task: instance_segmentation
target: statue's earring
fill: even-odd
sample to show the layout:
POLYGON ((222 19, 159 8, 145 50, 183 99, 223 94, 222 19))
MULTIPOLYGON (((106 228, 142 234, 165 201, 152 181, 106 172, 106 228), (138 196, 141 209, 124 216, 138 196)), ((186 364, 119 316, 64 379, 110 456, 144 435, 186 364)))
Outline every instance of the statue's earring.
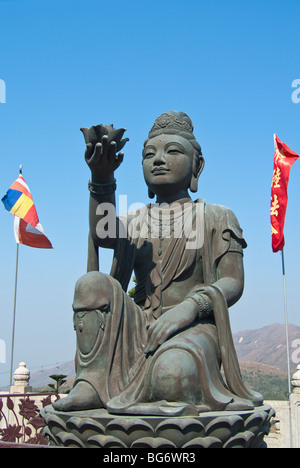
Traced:
POLYGON ((190 183, 190 187, 189 187, 191 192, 196 193, 198 190, 198 177, 200 176, 196 177, 193 173, 190 183))
POLYGON ((198 190, 198 180, 202 171, 204 167, 205 162, 203 157, 201 156, 198 161, 197 161, 195 157, 194 158, 192 171, 192 175, 190 183, 190 187, 189 187, 191 192, 196 193, 198 190))
POLYGON ((155 195, 148 187, 148 194, 149 198, 153 199, 155 196, 155 195))

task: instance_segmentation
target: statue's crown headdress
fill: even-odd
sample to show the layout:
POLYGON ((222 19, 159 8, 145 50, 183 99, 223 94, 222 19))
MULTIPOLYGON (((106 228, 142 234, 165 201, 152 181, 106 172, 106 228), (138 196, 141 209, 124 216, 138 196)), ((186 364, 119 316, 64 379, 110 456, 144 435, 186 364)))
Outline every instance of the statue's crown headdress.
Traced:
POLYGON ((189 134, 189 138, 194 138, 193 131, 193 125, 191 119, 185 113, 177 111, 169 111, 159 116, 155 121, 149 133, 148 137, 150 138, 162 133, 179 133, 189 134))
MULTIPOLYGON (((148 135, 148 139, 152 138, 156 136, 164 133, 171 134, 177 134, 189 140, 196 149, 201 153, 201 148, 198 142, 197 142, 193 133, 193 124, 190 118, 186 113, 179 111, 168 111, 168 112, 161 114, 155 121, 148 135)), ((145 143, 149 140, 146 140, 145 142, 145 143)))

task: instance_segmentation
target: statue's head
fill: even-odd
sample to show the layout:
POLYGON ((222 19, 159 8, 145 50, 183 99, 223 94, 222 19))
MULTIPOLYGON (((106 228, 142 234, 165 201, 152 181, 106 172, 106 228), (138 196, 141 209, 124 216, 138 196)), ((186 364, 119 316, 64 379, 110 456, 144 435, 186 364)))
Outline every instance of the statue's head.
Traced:
POLYGON ((198 186, 198 179, 204 167, 204 159, 202 155, 201 148, 193 133, 193 125, 191 120, 186 113, 175 111, 168 111, 157 118, 154 123, 144 144, 143 155, 143 169, 145 180, 148 186, 149 192, 149 196, 152 198, 164 188, 164 192, 168 191, 172 192, 189 189, 193 192, 197 192, 198 186))

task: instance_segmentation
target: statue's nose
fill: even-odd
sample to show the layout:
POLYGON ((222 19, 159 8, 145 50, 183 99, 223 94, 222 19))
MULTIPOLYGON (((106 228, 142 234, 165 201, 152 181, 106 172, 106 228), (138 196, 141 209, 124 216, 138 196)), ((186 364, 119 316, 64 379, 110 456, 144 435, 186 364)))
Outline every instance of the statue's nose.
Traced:
POLYGON ((163 151, 158 151, 156 154, 156 156, 154 160, 154 165, 161 165, 166 163, 165 155, 163 151))

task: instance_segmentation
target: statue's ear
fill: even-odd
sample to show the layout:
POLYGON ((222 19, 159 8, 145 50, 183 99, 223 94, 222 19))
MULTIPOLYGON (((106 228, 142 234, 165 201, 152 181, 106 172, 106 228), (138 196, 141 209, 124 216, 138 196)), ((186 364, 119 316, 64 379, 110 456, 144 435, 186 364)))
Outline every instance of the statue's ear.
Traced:
POLYGON ((202 155, 200 155, 194 154, 192 171, 192 175, 190 183, 190 187, 191 192, 196 193, 198 190, 198 180, 203 169, 205 164, 205 161, 202 155))
POLYGON ((155 195, 148 187, 148 194, 149 198, 153 199, 155 196, 155 195))

